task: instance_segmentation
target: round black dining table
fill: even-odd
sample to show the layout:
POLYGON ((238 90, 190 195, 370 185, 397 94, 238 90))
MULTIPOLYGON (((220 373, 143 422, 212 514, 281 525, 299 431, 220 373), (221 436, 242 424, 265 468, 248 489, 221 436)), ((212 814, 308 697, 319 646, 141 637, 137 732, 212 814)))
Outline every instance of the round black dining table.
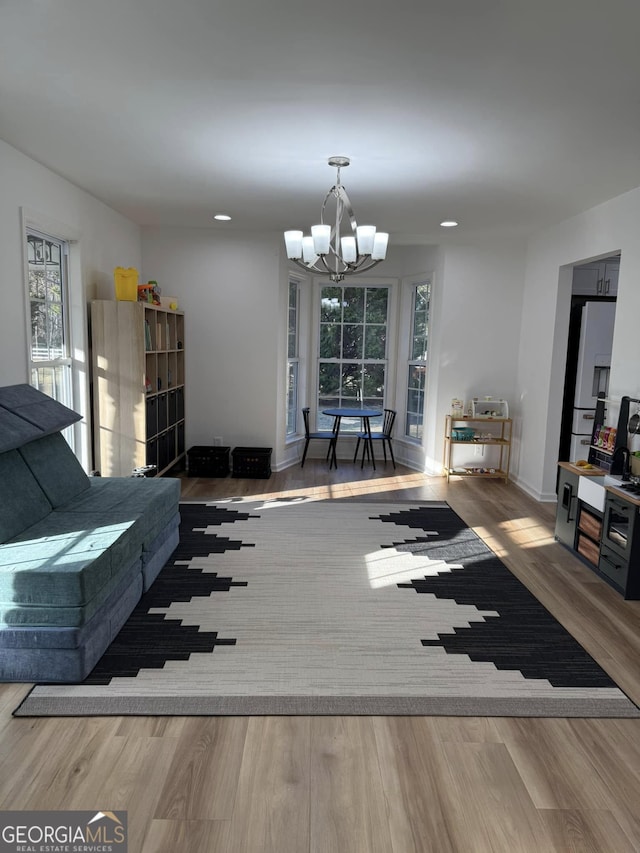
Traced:
MULTIPOLYGON (((373 442, 371 438, 371 431, 370 418, 378 417, 383 414, 382 410, 367 408, 337 407, 339 408, 333 408, 323 409, 323 414, 335 417, 333 432, 336 436, 336 440, 339 435, 341 419, 345 417, 356 418, 360 418, 362 423, 362 435, 364 436, 365 448, 368 447, 374 471, 376 469, 373 448, 373 442)), ((365 454, 363 449, 361 468, 364 466, 364 460, 365 454)))

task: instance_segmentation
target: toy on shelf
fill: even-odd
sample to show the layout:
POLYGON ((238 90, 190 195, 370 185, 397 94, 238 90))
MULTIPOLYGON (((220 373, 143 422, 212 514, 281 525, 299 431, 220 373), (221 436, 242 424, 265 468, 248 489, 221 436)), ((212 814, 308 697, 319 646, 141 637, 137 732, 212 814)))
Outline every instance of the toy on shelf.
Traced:
POLYGON ((148 283, 137 287, 138 301, 159 306, 161 305, 161 291, 156 281, 149 281, 148 283))
POLYGON ((491 397, 486 397, 482 399, 473 398, 472 403, 472 418, 496 418, 505 419, 509 417, 508 410, 508 402, 502 399, 497 400, 491 397))
POLYGON ((114 282, 116 299, 122 301, 136 301, 138 297, 137 295, 138 287, 138 271, 134 268, 126 268, 119 266, 114 269, 114 282))

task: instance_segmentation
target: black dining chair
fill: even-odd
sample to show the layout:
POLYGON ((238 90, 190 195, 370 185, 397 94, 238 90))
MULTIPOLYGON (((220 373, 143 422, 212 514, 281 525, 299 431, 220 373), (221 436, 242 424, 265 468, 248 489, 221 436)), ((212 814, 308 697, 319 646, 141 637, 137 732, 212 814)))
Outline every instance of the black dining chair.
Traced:
MULTIPOLYGON (((383 451, 385 464, 387 461, 387 455, 386 448, 388 447, 394 469, 396 468, 392 445, 392 432, 397 412, 394 410, 385 408, 382 427, 380 431, 371 432, 370 438, 374 441, 382 441, 383 451)), ((356 448, 353 461, 355 462, 357 458, 360 442, 364 441, 363 452, 363 463, 365 456, 369 457, 369 446, 368 442, 369 436, 365 431, 358 434, 356 448)))
POLYGON ((302 410, 304 420, 305 432, 305 444, 302 457, 301 466, 302 468, 304 465, 309 445, 311 440, 320 440, 329 442, 326 459, 330 458, 330 470, 333 465, 337 468, 336 448, 337 438, 337 418, 334 424, 334 428, 330 431, 326 430, 322 431, 310 432, 309 421, 310 408, 305 406, 302 410))

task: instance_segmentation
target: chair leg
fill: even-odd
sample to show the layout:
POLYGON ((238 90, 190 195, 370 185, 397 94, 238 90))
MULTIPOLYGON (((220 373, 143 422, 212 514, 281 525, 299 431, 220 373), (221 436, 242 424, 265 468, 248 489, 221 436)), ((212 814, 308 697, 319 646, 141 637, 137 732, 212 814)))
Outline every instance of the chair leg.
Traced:
POLYGON ((368 461, 370 459, 370 455, 369 440, 365 438, 363 441, 363 447, 361 464, 361 468, 364 468, 365 455, 368 461))
POLYGON ((354 464, 356 462, 359 448, 361 439, 358 437, 355 451, 353 460, 354 464))
POLYGON ((337 458, 336 451, 337 439, 335 439, 330 442, 330 449, 332 452, 330 466, 330 471, 333 464, 337 471, 337 458))
POLYGON ((305 445, 301 462, 301 469, 304 465, 309 445, 309 439, 307 439, 305 443, 305 445))
POLYGON ((391 439, 387 439, 388 444, 389 446, 389 450, 394 469, 396 468, 395 458, 394 457, 391 439))

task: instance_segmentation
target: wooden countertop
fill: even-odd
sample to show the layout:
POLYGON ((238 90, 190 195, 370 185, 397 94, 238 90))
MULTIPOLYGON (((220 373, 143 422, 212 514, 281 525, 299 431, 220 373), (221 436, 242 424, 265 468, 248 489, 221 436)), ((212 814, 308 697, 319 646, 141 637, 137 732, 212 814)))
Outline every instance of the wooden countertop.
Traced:
MULTIPOLYGON (((581 476, 590 477, 604 477, 607 473, 603 469, 596 467, 584 470, 584 468, 565 461, 560 461, 557 466, 581 476)), ((640 507, 640 496, 631 494, 623 489, 611 484, 604 485, 605 490, 635 506, 640 507)))
POLYGON ((596 466, 590 469, 586 469, 569 462, 562 461, 557 464, 563 468, 581 476, 600 476, 604 477, 607 472, 596 466))
POLYGON ((619 498, 621 498, 625 501, 635 506, 640 507, 640 496, 631 494, 622 489, 612 485, 605 486, 605 491, 609 492, 619 498))

